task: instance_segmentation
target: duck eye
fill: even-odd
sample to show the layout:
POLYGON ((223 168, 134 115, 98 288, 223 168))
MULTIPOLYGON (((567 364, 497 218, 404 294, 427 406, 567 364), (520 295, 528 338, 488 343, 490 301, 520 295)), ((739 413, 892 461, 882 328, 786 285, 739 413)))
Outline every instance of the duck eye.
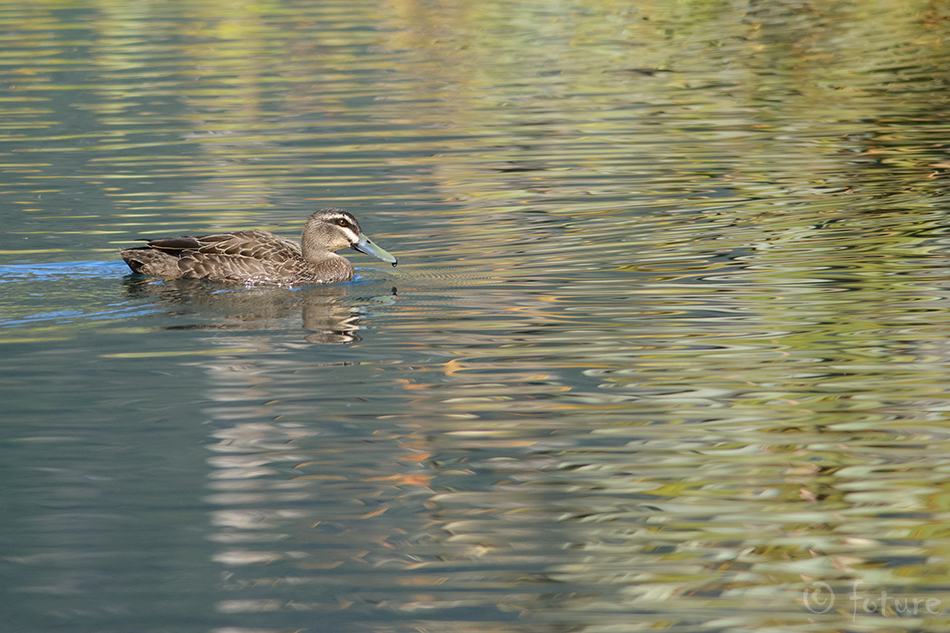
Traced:
POLYGON ((349 224, 347 220, 343 219, 339 219, 337 222, 338 225, 342 227, 347 227, 349 224))

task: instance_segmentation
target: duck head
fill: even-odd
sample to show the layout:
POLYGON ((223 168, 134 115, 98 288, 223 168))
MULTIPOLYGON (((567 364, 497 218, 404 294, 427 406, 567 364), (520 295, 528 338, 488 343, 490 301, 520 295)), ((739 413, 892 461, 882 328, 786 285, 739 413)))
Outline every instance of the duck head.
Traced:
POLYGON ((359 223, 353 215, 341 209, 325 208, 312 214, 308 220, 303 231, 301 244, 303 256, 308 259, 320 259, 320 254, 350 248, 396 266, 398 261, 394 256, 373 242, 362 233, 359 223))

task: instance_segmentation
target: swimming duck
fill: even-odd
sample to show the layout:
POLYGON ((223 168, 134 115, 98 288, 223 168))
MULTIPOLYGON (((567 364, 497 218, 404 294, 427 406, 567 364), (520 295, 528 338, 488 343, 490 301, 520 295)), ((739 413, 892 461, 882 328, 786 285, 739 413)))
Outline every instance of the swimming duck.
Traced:
POLYGON ((396 266, 396 258, 363 235, 357 218, 342 209, 326 208, 312 214, 304 227, 300 244, 263 230, 251 230, 226 233, 147 240, 147 246, 121 250, 121 256, 135 273, 165 278, 189 278, 283 285, 300 284, 325 284, 351 280, 355 269, 346 258, 336 254, 338 250, 348 247, 396 266))

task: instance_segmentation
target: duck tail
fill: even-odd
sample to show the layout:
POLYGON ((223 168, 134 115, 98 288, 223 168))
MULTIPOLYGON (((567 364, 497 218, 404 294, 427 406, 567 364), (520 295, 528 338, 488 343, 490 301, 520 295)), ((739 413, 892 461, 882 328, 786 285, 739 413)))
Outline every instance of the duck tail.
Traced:
POLYGON ((150 276, 173 278, 180 275, 177 258, 162 251, 147 247, 122 249, 120 253, 123 259, 134 273, 150 276))

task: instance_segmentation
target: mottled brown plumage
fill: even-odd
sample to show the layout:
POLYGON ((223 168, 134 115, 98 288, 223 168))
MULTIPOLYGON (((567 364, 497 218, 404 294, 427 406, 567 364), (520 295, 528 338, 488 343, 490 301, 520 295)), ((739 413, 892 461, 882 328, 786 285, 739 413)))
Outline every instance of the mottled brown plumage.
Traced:
POLYGON ((340 209, 328 208, 316 212, 310 216, 304 228, 300 244, 266 231, 256 230, 198 236, 186 236, 147 240, 147 246, 122 250, 120 254, 133 271, 145 275, 166 278, 193 278, 283 285, 348 281, 353 278, 354 270, 348 259, 336 254, 337 250, 349 247, 396 266, 396 258, 363 236, 356 217, 340 209))

